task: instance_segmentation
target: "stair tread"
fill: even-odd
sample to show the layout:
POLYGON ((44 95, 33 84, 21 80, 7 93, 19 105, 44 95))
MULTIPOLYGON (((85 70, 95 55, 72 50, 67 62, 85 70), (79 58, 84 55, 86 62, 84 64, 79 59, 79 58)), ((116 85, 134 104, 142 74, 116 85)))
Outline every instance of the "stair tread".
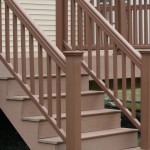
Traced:
POLYGON ((143 150, 139 147, 135 147, 136 148, 123 149, 126 150, 143 150))
MULTIPOLYGON (((121 128, 115 128, 117 129, 112 129, 99 131, 89 132, 83 133, 81 134, 82 140, 84 140, 89 139, 102 137, 116 135, 126 133, 131 133, 139 131, 137 129, 121 128)), ((44 143, 55 144, 59 144, 63 143, 62 139, 59 137, 53 137, 51 138, 39 139, 39 142, 44 143)))
MULTIPOLYGON (((11 80, 16 79, 12 76, 9 76, 5 77, 0 77, 0 80, 11 80)), ((81 76, 90 76, 86 73, 81 73, 81 76)), ((39 78, 39 75, 34 75, 35 80, 36 79, 39 78)), ((67 76, 65 74, 61 74, 62 78, 63 77, 67 76)), ((30 75, 26 75, 28 76, 25 78, 30 79, 30 75)), ((47 76, 47 74, 44 74, 43 77, 46 78, 47 76)), ((52 74, 52 77, 56 77, 56 74, 52 74)))
MULTIPOLYGON (((121 111, 120 110, 110 109, 99 109, 101 110, 96 110, 82 111, 81 114, 83 117, 86 116, 88 116, 101 115, 105 114, 120 113, 121 111)), ((30 117, 22 117, 22 120, 27 121, 36 121, 34 122, 41 121, 45 121, 46 120, 44 116, 34 116, 30 117)), ((62 118, 65 118, 66 117, 66 113, 62 113, 62 118)), ((55 113, 54 115, 53 115, 55 119, 56 117, 55 113)))
MULTIPOLYGON (((29 96, 25 95, 23 96, 9 96, 5 99, 10 100, 20 101, 27 100, 29 99, 29 96)), ((82 91, 81 94, 82 96, 87 95, 91 95, 94 94, 92 95, 97 94, 102 94, 105 92, 101 91, 94 91, 90 90, 88 91, 82 91)), ((53 93, 52 96, 54 99, 56 97, 56 93, 53 93)), ((61 93, 61 96, 64 97, 66 96, 66 93, 61 93)), ((44 94, 44 98, 47 98, 47 94, 44 94)), ((38 98, 38 95, 34 95, 37 96, 38 98)))

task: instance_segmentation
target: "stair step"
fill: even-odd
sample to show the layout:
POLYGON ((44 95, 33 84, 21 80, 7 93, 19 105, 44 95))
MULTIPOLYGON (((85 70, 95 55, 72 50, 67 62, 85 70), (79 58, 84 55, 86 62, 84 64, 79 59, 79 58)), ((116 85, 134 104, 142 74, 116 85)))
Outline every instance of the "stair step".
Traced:
MULTIPOLYGON (((120 113, 121 111, 120 110, 110 109, 101 109, 99 110, 82 111, 81 113, 81 116, 85 117, 86 116, 102 115, 116 113, 120 113)), ((46 121, 46 118, 43 116, 33 116, 31 117, 22 117, 22 120, 27 121, 31 121, 35 122, 46 121)), ((65 119, 66 117, 66 113, 62 113, 61 116, 62 119, 65 119)), ((56 118, 56 114, 53 114, 53 117, 56 118)))
MULTIPOLYGON (((82 136, 82 150, 111 150, 119 150, 127 148, 136 147, 137 145, 136 136, 137 138, 137 131, 136 129, 120 128, 115 128, 117 129, 112 129, 108 130, 98 131, 92 132, 82 133, 81 138, 82 136)), ((61 139, 60 137, 55 137, 51 138, 39 139, 39 142, 47 144, 51 144, 56 145, 58 146, 58 150, 66 150, 65 145, 61 139)))
POLYGON ((143 150, 139 147, 135 147, 136 148, 123 149, 126 150, 143 150))
MULTIPOLYGON (((23 89, 22 89, 18 83, 14 78, 15 77, 1 77, 0 80, 6 80, 7 82, 8 93, 7 91, 8 96, 21 96, 26 95, 26 94, 23 89)), ((89 90, 89 76, 86 74, 82 74, 81 77, 82 77, 81 80, 81 89, 82 91, 86 91, 89 90)), ((61 77, 61 91, 64 92, 65 92, 66 88, 66 79, 65 75, 62 74, 61 77)), ((52 78, 52 86, 53 84, 52 92, 55 93, 56 93, 56 75, 53 75, 52 78)), ((37 76, 35 76, 35 93, 38 94, 39 90, 38 92, 39 82, 39 77, 37 76)), ((47 76, 44 76, 43 81, 44 92, 46 95, 47 91, 47 76)), ((31 78, 27 77, 27 84, 30 84, 30 79, 31 78)))
MULTIPOLYGON (((81 92, 81 109, 85 111, 88 110, 92 110, 103 109, 104 107, 104 92, 102 91, 85 91, 81 92)), ((42 115, 31 100, 30 100, 28 96, 10 96, 12 97, 7 97, 7 100, 15 100, 13 101, 19 100, 23 101, 22 112, 22 116, 35 116, 42 115)), ((61 102, 62 110, 63 114, 66 110, 66 94, 64 93, 62 93, 62 97, 61 102)), ((57 95, 53 94, 53 113, 56 113, 56 96, 57 95)), ((47 106, 47 95, 45 95, 45 106, 47 106)))
MULTIPOLYGON (((5 65, 0 61, 0 67, 2 71, 0 73, 0 77, 2 77, 11 76, 10 72, 6 69, 5 65)), ((38 74, 38 51, 37 54, 35 51, 34 53, 34 70, 35 74, 38 74)), ((26 71, 27 75, 30 74, 30 70, 29 66, 30 66, 29 54, 30 53, 26 52, 26 67, 27 65, 26 71)), ((43 74, 46 74, 47 72, 47 58, 43 52, 43 74)), ((18 70, 20 74, 22 71, 22 64, 21 53, 18 53, 18 70)), ((56 63, 52 60, 51 64, 52 68, 51 69, 53 70, 51 70, 54 75, 56 72, 56 63)), ((13 54, 14 53, 10 52, 10 61, 13 65, 13 54)), ((84 74, 86 73, 82 68, 82 73, 84 74)), ((4 52, 3 55, 4 57, 4 52)))
MULTIPOLYGON (((88 132, 92 131, 105 130, 115 128, 119 128, 120 126, 120 119, 121 111, 119 110, 106 109, 102 109, 100 110, 82 111, 81 114, 82 118, 81 121, 81 128, 82 132, 88 132), (111 120, 111 124, 110 122, 111 120)), ((46 119, 42 116, 36 116, 32 117, 23 117, 22 120, 27 121, 35 122, 39 122, 39 138, 43 138, 50 137, 58 136, 57 134, 50 125, 46 119), (48 131, 50 132, 47 132, 48 131)), ((64 112, 62 115, 62 127, 65 131, 66 129, 66 115, 64 112)), ((56 118, 56 115, 53 116, 56 118)))

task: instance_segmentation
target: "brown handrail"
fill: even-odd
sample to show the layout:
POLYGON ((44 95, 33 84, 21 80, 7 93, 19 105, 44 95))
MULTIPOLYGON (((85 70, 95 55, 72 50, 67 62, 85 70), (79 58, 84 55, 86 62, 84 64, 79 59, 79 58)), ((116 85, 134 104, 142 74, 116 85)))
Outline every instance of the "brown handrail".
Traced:
MULTIPOLYGON (((56 65, 59 70, 55 73, 58 78, 56 78, 57 85, 56 86, 56 92, 57 96, 56 99, 57 107, 60 108, 61 106, 61 84, 61 72, 66 73, 66 59, 62 52, 49 40, 39 28, 32 20, 27 14, 23 8, 17 2, 13 0, 5 0, 5 42, 6 48, 5 52, 0 54, 0 58, 1 60, 20 85, 25 92, 33 102, 42 114, 47 120, 62 139, 65 143, 66 139, 66 134, 62 128, 61 123, 61 109, 55 113, 57 117, 56 121, 53 115, 55 112, 52 112, 52 106, 53 108, 52 101, 52 73, 51 62, 53 61, 56 65), (47 83, 48 103, 48 109, 46 106, 44 99, 44 86, 43 55, 46 51, 47 67, 47 83), (12 50, 13 56, 13 64, 11 63, 10 46, 10 18, 11 10, 13 15, 13 52, 12 50), (36 87, 35 80, 35 68, 34 61, 35 52, 38 52, 38 65, 39 81, 39 85, 40 86, 36 87), (22 41, 20 41, 21 47, 21 61, 22 65, 21 72, 18 68, 19 64, 18 59, 18 35, 22 41), (29 59, 30 75, 29 73, 30 81, 28 85, 27 81, 27 71, 26 67, 27 63, 27 59, 26 54, 28 48, 29 51, 29 59), (17 21, 19 21, 21 26, 20 35, 19 36, 17 31, 18 26, 17 21), (29 47, 28 47, 26 38, 26 33, 28 33, 29 42, 28 40, 29 47), (33 42, 37 42, 38 46, 38 51, 35 51, 35 43, 33 42)), ((0 4, 2 1, 0 0, 0 4)))
POLYGON ((85 0, 79 0, 77 1, 78 3, 91 18, 92 16, 92 18, 101 28, 106 34, 110 36, 111 40, 112 38, 114 42, 117 43, 118 48, 123 50, 122 51, 131 59, 132 59, 132 60, 141 70, 141 57, 140 53, 135 50, 116 30, 114 30, 113 26, 96 10, 91 3, 85 0))
MULTIPOLYGON (((136 102, 135 93, 135 69, 138 68, 141 73, 141 63, 142 59, 141 54, 137 51, 126 41, 122 35, 118 33, 110 23, 101 15, 89 1, 83 0, 79 0, 75 2, 77 2, 79 6, 86 15, 87 22, 86 27, 87 25, 87 33, 86 31, 87 36, 88 44, 87 42, 88 48, 88 63, 85 63, 87 62, 83 60, 82 62, 82 66, 86 71, 95 81, 106 93, 115 103, 123 112, 138 129, 141 130, 141 126, 140 122, 136 119, 135 114, 135 100, 136 102), (127 108, 126 101, 127 97, 126 93, 127 87, 127 70, 126 72, 127 67, 126 63, 127 61, 127 57, 131 63, 131 83, 132 93, 131 91, 132 99, 132 112, 130 112, 127 108), (122 103, 118 97, 118 81, 117 58, 118 58, 117 53, 122 57, 121 67, 122 81, 122 103), (113 75, 114 85, 113 90, 110 89, 109 82, 109 74, 110 74, 109 70, 110 66, 109 59, 109 48, 111 48, 108 44, 109 39, 113 46, 112 49, 111 50, 113 54, 113 67, 113 75), (95 22, 96 26, 96 52, 95 50, 96 56, 96 67, 95 71, 93 68, 92 53, 92 42, 94 37, 92 34, 93 31, 92 22, 95 22), (104 62, 104 71, 103 79, 101 75, 102 72, 100 56, 101 56, 101 50, 103 50, 104 62), (100 31, 103 35, 103 39, 100 39, 100 31), (101 49, 101 46, 104 46, 104 49, 101 49), (105 81, 101 80, 104 79, 105 81), (119 49, 119 54, 118 52, 119 49)), ((63 45, 69 49, 72 45, 68 47, 68 43, 67 45, 65 40, 63 45)), ((78 22, 79 23, 81 22, 81 18, 78 22)), ((81 45, 84 43, 80 43, 79 48, 81 45)))
POLYGON ((22 9, 22 6, 14 0, 5 0, 5 2, 14 13, 22 22, 24 25, 30 32, 34 37, 46 51, 59 66, 65 73, 66 59, 62 52, 47 38, 43 32, 36 24, 31 18, 25 11, 23 7, 22 9))

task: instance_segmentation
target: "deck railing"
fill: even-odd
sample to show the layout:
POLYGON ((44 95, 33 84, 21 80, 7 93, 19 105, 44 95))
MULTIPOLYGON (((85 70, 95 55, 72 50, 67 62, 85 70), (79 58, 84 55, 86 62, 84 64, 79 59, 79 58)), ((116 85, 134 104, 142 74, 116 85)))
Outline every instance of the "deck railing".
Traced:
POLYGON ((1 6, 3 6, 0 10, 1 11, 0 15, 1 25, 0 24, 1 37, 0 42, 3 43, 0 48, 1 50, 0 59, 12 74, 33 102, 53 127, 60 137, 65 141, 66 139, 66 133, 62 130, 61 125, 61 98, 60 100, 61 94, 61 80, 60 82, 61 71, 66 72, 66 58, 54 44, 50 41, 47 38, 38 28, 26 13, 22 7, 16 1, 12 0, 6 0, 0 2, 1 6), (52 96, 52 80, 53 76, 52 71, 52 61, 57 68, 56 75, 56 119, 53 115, 53 111, 52 105, 53 107, 52 96), (43 70, 43 57, 48 62, 44 64, 47 65, 47 79, 46 84, 44 80, 46 76, 43 70), (35 81, 36 75, 39 79, 38 86, 35 81), (49 102, 46 107, 45 100, 46 96, 49 102), (35 58, 36 56, 38 64, 35 65, 35 58), (43 87, 47 85, 46 92, 43 87), (2 22, 4 16, 6 22, 2 22), (28 74, 27 67, 29 67, 29 72, 28 74), (21 68, 20 70, 19 66, 21 62, 21 68), (12 49, 9 48, 11 43, 12 49), (39 71, 35 74, 35 70, 39 71), (27 80, 29 77, 29 83, 27 80), (21 59, 22 62, 18 61, 21 59), (6 41, 4 43, 1 41, 6 41), (47 93, 47 96, 44 95, 47 93), (5 34, 1 34, 5 32, 5 34), (35 66, 37 66, 36 70, 35 66), (14 29, 12 30, 9 29, 14 29))
POLYGON ((0 0, 0 59, 13 76, 46 119, 66 144, 67 142, 67 149, 72 149, 72 144, 69 143, 75 140, 73 147, 79 150, 81 147, 81 112, 80 108, 81 102, 80 98, 81 94, 81 61, 83 53, 79 51, 72 52, 66 52, 65 55, 58 49, 59 45, 57 47, 47 38, 36 24, 32 20, 19 3, 14 0, 0 0), (62 127, 61 119, 62 117, 62 113, 66 113, 66 132, 62 127), (66 93, 66 104, 62 104, 61 97, 63 93, 66 93), (66 76, 65 81, 62 81, 62 77, 64 80, 64 76, 66 76), (38 78, 38 82, 34 81, 38 78), (76 129, 74 133, 74 128, 76 129))
MULTIPOLYGON (((140 49, 142 48, 143 49, 150 48, 150 36, 149 32, 150 26, 149 22, 150 18, 150 12, 149 14, 150 8, 150 4, 148 0, 107 0, 109 1, 103 0, 101 2, 98 0, 97 1, 97 3, 95 0, 91 0, 91 2, 104 17, 119 31, 134 48, 140 49)), ((103 37, 103 34, 100 35, 103 37)))
MULTIPOLYGON (((0 7, 5 4, 4 11, 1 7, 0 19, 0 58, 1 60, 12 74, 24 90, 55 130, 65 143, 66 141, 67 150, 81 150, 81 133, 80 92, 80 82, 81 64, 84 69, 116 104, 137 128, 141 130, 142 140, 142 148, 146 150, 150 149, 149 112, 149 89, 150 85, 149 80, 150 73, 149 51, 142 51, 141 54, 134 49, 114 28, 93 6, 88 0, 57 0, 56 3, 57 8, 56 12, 57 28, 57 47, 50 41, 30 18, 19 4, 14 0, 5 0, 5 2, 0 1, 0 7), (63 89, 61 85, 61 78, 62 74, 66 74, 66 91, 67 95, 66 114, 67 119, 66 126, 66 132, 62 129, 61 122, 61 93, 63 89), (141 124, 136 118, 136 97, 135 92, 136 88, 135 75, 135 71, 138 71, 141 76, 141 87, 142 93, 141 104, 141 124), (127 107, 126 102, 127 79, 131 77, 131 91, 132 103, 131 112, 127 107), (53 105, 52 100, 52 84, 53 86, 52 79, 53 76, 52 67, 56 67, 56 106, 53 105), (47 78, 46 82, 47 88, 44 90, 44 81, 43 58, 46 57, 46 70, 47 78), (118 97, 118 79, 122 79, 122 97, 118 97), (110 80, 110 70, 112 71, 113 79, 113 89, 110 89, 109 78, 110 80), (38 62, 38 73, 35 72, 35 61, 34 56, 37 56, 38 62), (82 53, 83 49, 87 49, 86 53, 87 61, 85 55, 81 63, 82 53), (35 84, 35 77, 37 74, 39 78, 39 83, 37 87, 35 84), (69 20, 71 24, 71 37, 68 36, 69 20), (48 104, 45 104, 45 94, 47 92, 48 104), (69 50, 69 52, 65 52, 65 57, 60 50, 69 50), (21 70, 19 70, 19 58, 21 58, 21 70), (68 7, 71 7, 71 16, 68 12, 68 7), (27 67, 28 63, 30 70, 28 75, 27 73, 27 67), (2 22, 2 17, 5 17, 5 23, 2 22), (12 35, 9 28, 13 28, 13 33, 12 35), (10 49, 10 44, 14 45, 11 51, 10 49), (27 81, 27 76, 29 76, 29 84, 27 81), (127 63, 131 65, 127 69, 127 63), (5 46, 3 47, 3 41, 5 41, 5 46), (112 61, 108 58, 112 56, 112 61), (5 31, 4 37, 2 31, 5 31), (96 68, 94 68, 94 63, 96 64, 96 68), (74 50, 79 49, 81 52, 74 50), (29 60, 27 63, 27 56, 29 60)), ((100 5, 98 5, 96 9, 100 10, 100 5)))
MULTIPOLYGON (((127 30, 123 29, 129 26, 128 33, 132 31, 129 27, 135 28, 135 22, 133 26, 130 21, 131 17, 129 12, 131 5, 130 1, 126 4, 121 1, 115 1, 114 7, 111 0, 107 4, 105 0, 103 0, 103 6, 100 5, 99 0, 97 0, 97 7, 93 6, 93 1, 83 0, 67 0, 63 1, 62 5, 57 5, 57 15, 61 15, 62 19, 57 21, 57 29, 62 33, 61 37, 61 41, 59 46, 63 49, 60 50, 76 50, 85 51, 85 55, 82 61, 82 66, 84 69, 115 103, 136 127, 141 131, 142 143, 142 148, 147 150, 150 148, 148 143, 149 139, 148 136, 150 135, 148 122, 148 118, 149 113, 145 113, 149 110, 149 94, 148 96, 149 90, 149 78, 149 68, 146 67, 146 62, 149 58, 148 50, 141 53, 141 54, 134 49, 131 44, 139 47, 142 45, 147 44, 146 36, 147 26, 145 29, 145 42, 141 42, 140 37, 143 33, 140 24, 137 29, 133 30, 138 32, 136 34, 132 34, 132 37, 126 36, 125 34, 127 30), (125 20, 121 17, 128 14, 129 18, 129 24, 128 26, 126 22, 118 24, 118 28, 120 32, 124 33, 124 35, 119 34, 112 25, 114 19, 110 16, 110 24, 105 18, 108 10, 109 14, 114 15, 116 8, 124 8, 125 13, 117 17, 121 19, 120 21, 125 20), (141 123, 137 120, 136 115, 136 75, 137 71, 141 78, 141 82, 140 87, 141 91, 141 123), (131 108, 130 111, 127 107, 127 81, 129 77, 131 80, 130 84, 131 92, 131 108), (121 80, 122 84, 121 88, 122 94, 121 98, 118 94, 119 87, 118 86, 118 80, 121 80), (113 88, 111 89, 109 83, 111 77, 113 80, 113 88), (138 34, 138 39, 135 44, 135 39, 133 35, 135 35, 138 34), (68 12, 70 6, 71 10, 71 16, 68 12), (71 25, 71 31, 68 30, 70 23, 71 25), (125 25, 122 27, 119 25, 125 25), (137 31, 139 28, 140 32, 137 31), (144 88, 147 87, 147 90, 144 88)), ((136 10, 140 7, 142 7, 146 10, 148 4, 145 3, 144 8, 140 2, 139 6, 135 6, 135 1, 133 7, 135 7, 132 11, 136 10)), ((57 40, 60 40, 60 38, 57 34, 57 40)), ((141 10, 140 11, 136 14, 140 14, 141 10)))

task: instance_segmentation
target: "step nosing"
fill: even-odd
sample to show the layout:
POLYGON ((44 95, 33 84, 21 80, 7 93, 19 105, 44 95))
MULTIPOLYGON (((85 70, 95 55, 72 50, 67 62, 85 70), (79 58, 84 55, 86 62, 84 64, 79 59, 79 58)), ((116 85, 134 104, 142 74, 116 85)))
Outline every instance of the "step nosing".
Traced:
MULTIPOLYGON (((15 80, 15 77, 11 76, 6 76, 8 77, 0 77, 0 80, 15 80)), ((85 77, 83 76, 87 77, 90 76, 88 74, 84 73, 83 74, 82 72, 81 77, 85 77)), ((34 79, 38 79, 39 77, 39 75, 36 75, 35 74, 34 79)), ((55 78, 56 76, 56 74, 52 74, 52 78, 55 78)), ((65 74, 61 74, 61 77, 66 77, 66 75, 65 74)), ((27 75, 26 79, 30 79, 30 77, 31 76, 27 75)), ((43 74, 43 78, 47 78, 47 77, 46 73, 44 76, 43 74)))
MULTIPOLYGON (((107 110, 103 109, 103 110, 96 111, 98 110, 83 111, 81 113, 81 117, 85 117, 96 116, 103 115, 112 114, 116 114, 122 112, 120 110, 116 110, 106 109, 107 110)), ((40 122, 44 121, 48 121, 42 116, 33 116, 31 117, 22 117, 22 120, 27 121, 34 121, 32 122, 38 121, 36 122, 42 121, 40 122)), ((66 113, 62 113, 62 115, 61 119, 66 119, 66 113)), ((56 118, 56 114, 54 114, 53 117, 56 118)))
MULTIPOLYGON (((99 138, 110 136, 113 136, 121 134, 135 133, 138 131, 135 129, 119 128, 115 129, 112 129, 100 131, 96 131, 92 132, 82 133, 81 139, 84 140, 99 138), (116 132, 111 132, 114 131, 116 132), (109 132, 111 133, 108 133, 109 132)), ((60 137, 53 137, 51 138, 39 139, 39 142, 45 143, 56 144, 60 144, 64 143, 60 137)))
MULTIPOLYGON (((30 100, 29 96, 25 96, 27 95, 23 96, 9 96, 5 98, 8 100, 30 100)), ((82 91, 81 94, 81 96, 86 96, 91 95, 102 94, 105 92, 101 91, 82 91)), ((62 97, 66 97, 66 93, 61 93, 61 97, 64 98, 62 97)), ((56 93, 53 93, 52 96, 52 98, 56 98, 56 93)), ((44 98, 46 99, 47 98, 47 94, 44 94, 44 98)), ((40 95, 34 95, 38 97, 40 95)))
POLYGON ((99 131, 93 132, 94 133, 99 132, 103 134, 101 134, 88 136, 89 137, 82 137, 83 140, 89 139, 98 138, 109 136, 119 135, 122 134, 135 133, 139 130, 135 129, 131 129, 123 128, 115 128, 117 129, 111 129, 99 131), (116 131, 114 132, 108 132, 110 131, 116 131), (121 129, 121 131, 119 130, 121 129), (103 133, 101 132, 105 132, 103 133))

